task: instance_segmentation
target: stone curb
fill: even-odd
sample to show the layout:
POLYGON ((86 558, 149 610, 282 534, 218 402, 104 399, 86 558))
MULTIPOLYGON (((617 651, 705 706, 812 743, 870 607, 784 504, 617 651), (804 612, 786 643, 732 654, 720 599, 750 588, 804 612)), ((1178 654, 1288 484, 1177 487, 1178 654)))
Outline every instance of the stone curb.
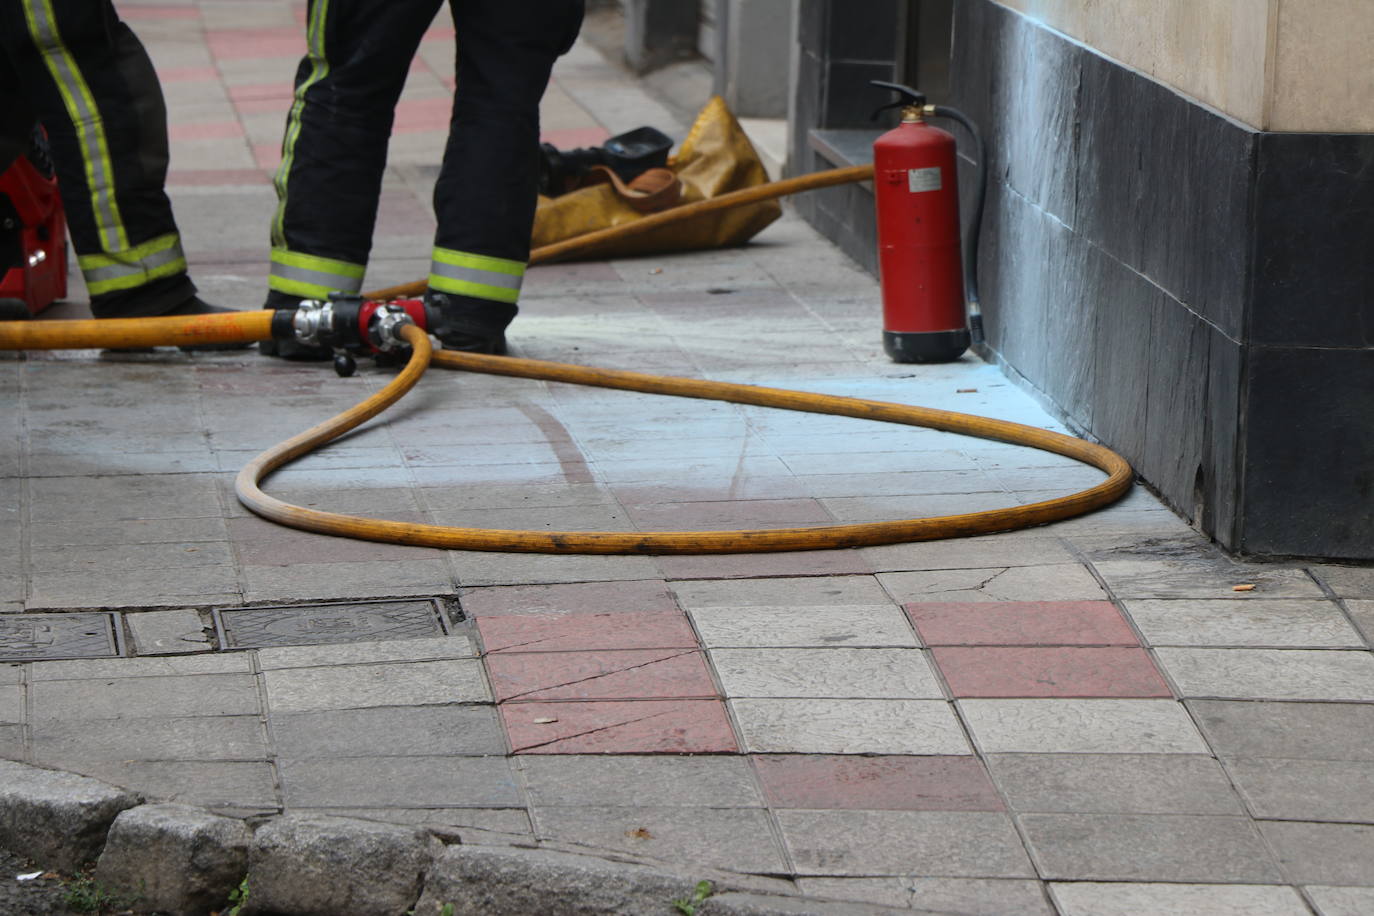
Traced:
POLYGON ((247 822, 188 805, 145 803, 139 796, 92 778, 0 759, 0 846, 44 866, 70 872, 97 861, 95 877, 109 891, 132 898, 135 912, 198 915, 225 905, 246 875, 249 894, 242 915, 273 913, 282 916, 401 916, 413 910, 415 916, 478 914, 485 916, 600 916, 606 914, 679 916, 686 911, 674 901, 691 901, 700 880, 710 880, 713 894, 694 904, 697 916, 875 916, 934 912, 825 900, 769 891, 771 879, 702 870, 684 871, 580 853, 524 846, 446 845, 434 834, 421 828, 344 817, 286 814, 270 817, 253 827, 247 822))

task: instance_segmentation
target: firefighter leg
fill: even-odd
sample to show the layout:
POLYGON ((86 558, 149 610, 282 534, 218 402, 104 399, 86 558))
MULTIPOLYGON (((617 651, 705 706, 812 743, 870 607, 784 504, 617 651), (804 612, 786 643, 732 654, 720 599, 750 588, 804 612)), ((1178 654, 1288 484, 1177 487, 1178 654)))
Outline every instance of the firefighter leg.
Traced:
POLYGON ((504 351, 504 329, 516 314, 518 297, 527 261, 536 200, 539 146, 539 105, 556 58, 570 47, 581 25, 583 5, 579 0, 551 0, 540 5, 539 15, 531 15, 525 7, 500 0, 450 0, 457 39, 457 84, 450 135, 434 197, 438 226, 429 279, 428 299, 439 320, 434 332, 449 348, 493 352, 504 351))
POLYGON ((94 4, 67 0, 19 0, 0 6, 0 41, 17 75, 24 96, 48 131, 73 243, 90 294, 92 312, 98 317, 157 315, 197 306, 175 221, 164 188, 168 160, 165 107, 156 74, 143 46, 117 15, 109 0, 94 4))

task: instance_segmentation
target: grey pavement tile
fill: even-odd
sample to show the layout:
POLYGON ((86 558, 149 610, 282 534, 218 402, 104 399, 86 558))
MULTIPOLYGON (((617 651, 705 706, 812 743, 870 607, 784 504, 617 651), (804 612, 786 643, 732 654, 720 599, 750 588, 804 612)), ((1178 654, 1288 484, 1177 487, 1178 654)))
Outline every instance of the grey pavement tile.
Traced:
POLYGON ((1203 914, 1207 916, 1307 916, 1310 912, 1298 892, 1292 887, 1272 885, 1140 883, 1109 882, 1055 882, 1050 885, 1050 890, 1062 916, 1137 916, 1146 913, 1203 914))
MULTIPOLYGON (((148 474, 135 476, 36 478, 30 480, 30 514, 35 521, 78 523, 86 521, 102 522, 110 518, 172 519, 183 518, 217 518, 221 514, 218 479, 215 475, 148 474)), ((102 417, 100 423, 110 423, 108 417, 102 417)))
POLYGON ((882 877, 870 878, 808 877, 797 880, 803 894, 813 897, 860 901, 884 906, 920 909, 966 916, 1055 916, 1039 881, 1020 879, 882 877))
POLYGON ((1365 916, 1374 911, 1374 887, 1346 887, 1315 885, 1309 885, 1304 889, 1315 905, 1320 916, 1365 916))
POLYGON ((208 652, 215 647, 205 622, 195 609, 182 609, 126 614, 124 618, 130 633, 134 651, 142 656, 194 652, 208 652))
POLYGON ((33 723, 49 719, 72 721, 210 716, 261 715, 257 683, 251 675, 225 675, 179 675, 81 680, 37 681, 29 687, 33 723))
POLYGON ((490 585, 519 585, 654 579, 661 577, 652 557, 599 556, 591 555, 551 555, 520 553, 477 552, 451 552, 451 561, 459 585, 467 587, 490 585))
POLYGON ((879 573, 878 579, 896 601, 1023 601, 1102 600, 1107 597, 1098 583, 1080 563, 1063 564, 879 573))
POLYGON ((1221 757, 1292 758, 1302 760, 1354 760, 1374 763, 1374 705, 1353 703, 1258 702, 1214 700, 1190 700, 1187 705, 1215 753, 1221 757))
POLYGON ((1157 646, 1312 647, 1332 648, 1365 647, 1363 640, 1334 602, 1324 599, 1253 599, 1242 601, 1219 599, 1150 600, 1124 600, 1123 605, 1149 645, 1157 646))
POLYGON ((25 663, 0 663, 0 686, 18 685, 23 683, 27 669, 25 663))
POLYGON ((618 806, 651 804, 661 807, 693 807, 736 808, 760 807, 764 805, 746 759, 738 756, 532 755, 518 759, 532 806, 618 806))
POLYGON ((868 605, 831 605, 730 606, 690 607, 689 613, 704 645, 709 648, 861 647, 915 648, 919 643, 910 622, 899 607, 891 603, 868 605))
POLYGON ((847 576, 872 574, 874 570, 857 550, 829 550, 823 551, 772 552, 760 554, 724 554, 661 556, 657 558, 658 567, 665 579, 748 579, 758 577, 804 576, 847 576))
POLYGON ((582 847, 648 857, 662 861, 683 862, 747 873, 782 874, 788 872, 783 852, 766 811, 759 808, 693 808, 689 813, 676 806, 643 805, 639 806, 532 806, 531 813, 539 839, 574 844, 582 847))
POLYGON ((1027 878, 1035 874, 1010 817, 1002 813, 979 812, 835 811, 778 811, 776 815, 798 876, 855 876, 920 875, 924 877, 984 877, 1027 878))
POLYGON ((56 767, 86 760, 119 761, 158 761, 265 760, 268 756, 266 736, 260 717, 248 715, 196 717, 88 720, 71 723, 53 719, 38 721, 31 725, 31 742, 35 762, 56 767))
POLYGON ((944 699, 944 694, 925 653, 918 649, 888 648, 718 648, 708 653, 726 697, 878 698, 885 699, 944 699))
POLYGON ((376 561, 349 563, 300 564, 287 566, 245 566, 242 571, 244 583, 243 601, 250 604, 315 599, 352 599, 451 594, 454 590, 453 580, 445 559, 376 561))
POLYGON ((24 705, 24 687, 17 685, 0 686, 0 724, 21 724, 25 721, 24 705))
POLYGON ((1314 565, 1311 570, 1339 596, 1345 598, 1374 598, 1374 567, 1366 566, 1347 566, 1332 564, 1330 565, 1314 565))
POLYGON ((287 646, 257 649, 259 667, 264 670, 391 662, 422 661, 476 657, 477 653, 471 637, 465 634, 450 636, 311 646, 287 646))
POLYGON ((1100 559, 1093 562, 1094 568, 1119 599, 1176 598, 1250 600, 1258 598, 1302 598, 1315 599, 1325 597, 1320 588, 1302 569, 1270 565, 1243 564, 1226 557, 1166 558, 1100 559), (1254 590, 1237 592, 1232 587, 1243 584, 1255 585, 1254 590))
POLYGON ((1245 810, 1218 761, 1202 755, 1001 754, 992 754, 985 757, 991 773, 1012 811, 1035 813, 1178 814, 1243 815, 1245 810))
POLYGON ((1177 686, 1181 696, 1196 697, 1310 700, 1343 700, 1374 701, 1374 653, 1361 651, 1278 649, 1253 649, 1161 648, 1154 652, 1158 661, 1177 686))
POLYGON ((300 759, 393 756, 441 756, 504 755, 507 742, 491 706, 383 707, 274 714, 269 721, 276 753, 283 758, 300 759))
POLYGON ((143 794, 149 801, 172 802, 205 807, 226 813, 272 811, 279 807, 272 767, 265 761, 91 761, 73 762, 65 768, 143 794))
POLYGON ((1370 645, 1374 647, 1374 600, 1348 600, 1346 604, 1351 616, 1364 635, 1370 645))
POLYGON ((162 543, 143 544, 133 543, 103 545, 66 546, 62 551, 34 551, 30 558, 29 570, 32 575, 52 576, 61 573, 75 573, 101 578, 107 573, 131 567, 140 569, 153 568, 185 572, 197 567, 220 567, 232 565, 233 558, 227 541, 198 541, 190 544, 162 543))
POLYGON ((869 606, 891 603, 892 599, 887 595, 874 577, 866 576, 845 576, 770 578, 747 580, 679 580, 672 583, 672 589, 682 607, 690 610, 699 608, 756 606, 812 608, 852 605, 869 606))
POLYGON ((33 682, 45 681, 164 677, 175 676, 253 674, 252 658, 247 653, 224 653, 222 654, 116 659, 89 659, 34 662, 30 670, 30 677, 33 682))
POLYGON ((1059 538, 1024 532, 1010 532, 990 536, 910 543, 864 548, 860 551, 865 559, 881 572, 1059 565, 1075 562, 1074 556, 1059 538))
POLYGON ((422 662, 310 668, 277 669, 264 672, 268 703, 274 714, 331 709, 347 709, 383 706, 404 706, 491 702, 491 695, 479 661, 474 658, 422 662))
MULTIPOLYGON (((1227 758, 1223 763, 1257 818, 1283 820, 1374 823, 1374 762, 1254 758, 1227 758)), ((1374 742, 1367 732, 1363 739, 1368 743, 1374 742)))
POLYGON ((1266 884, 1282 881, 1281 875, 1249 817, 1178 815, 1026 814, 1018 818, 1043 879, 1099 881, 1151 881, 1266 884))
POLYGON ((728 701, 748 751, 756 753, 960 755, 972 752, 948 702, 932 700, 810 699, 745 698, 728 701))
POLYGON ((28 760, 25 750, 25 730, 23 725, 0 725, 0 759, 22 761, 28 760))
POLYGON ((242 598, 235 570, 231 567, 195 567, 183 569, 143 568, 103 569, 98 575, 82 572, 36 574, 31 577, 29 605, 33 608, 165 607, 192 603, 202 605, 236 603, 242 598))
POLYGON ((1287 821, 1259 821, 1259 829, 1271 846, 1289 881, 1298 884, 1320 884, 1362 887, 1374 887, 1374 825, 1318 823, 1287 821))
POLYGON ((81 525, 72 525, 64 523, 34 523, 28 529, 31 546, 37 548, 84 545, 152 544, 161 543, 186 544, 223 541, 227 539, 227 528, 223 518, 142 519, 104 519, 81 525))
POLYGON ((960 700, 957 706, 979 749, 985 754, 1021 752, 1025 753, 1204 754, 1209 750, 1182 705, 1171 700, 1141 699, 982 699, 960 700))
POLYGON ((310 760, 280 759, 278 763, 284 801, 288 807, 477 807, 481 808, 523 806, 524 801, 507 760, 501 756, 418 756, 414 757, 368 757, 310 760))

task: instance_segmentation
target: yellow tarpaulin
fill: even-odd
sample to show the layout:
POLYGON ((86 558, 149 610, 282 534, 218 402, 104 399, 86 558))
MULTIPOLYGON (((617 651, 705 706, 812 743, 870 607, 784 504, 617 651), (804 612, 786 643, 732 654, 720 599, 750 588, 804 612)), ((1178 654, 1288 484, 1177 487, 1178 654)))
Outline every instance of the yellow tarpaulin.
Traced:
MULTIPOLYGON (((679 206, 768 182, 767 173, 751 143, 722 99, 714 96, 699 114, 688 135, 667 164, 683 184, 679 206)), ((775 199, 732 209, 704 214, 627 239, 607 242, 579 254, 587 258, 710 248, 743 244, 781 215, 781 205, 775 199)), ((598 230, 630 223, 644 216, 626 202, 609 183, 585 187, 554 198, 540 197, 532 237, 533 249, 598 230)))

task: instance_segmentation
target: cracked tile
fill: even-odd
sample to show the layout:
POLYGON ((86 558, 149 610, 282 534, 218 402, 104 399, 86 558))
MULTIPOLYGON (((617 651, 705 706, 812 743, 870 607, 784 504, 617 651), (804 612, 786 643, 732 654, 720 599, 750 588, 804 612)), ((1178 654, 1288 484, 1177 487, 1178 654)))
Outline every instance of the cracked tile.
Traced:
POLYGON ((668 700, 534 702, 506 704, 499 708, 514 753, 569 754, 594 753, 736 753, 738 748, 722 703, 718 700, 682 699, 668 700))
POLYGON ((1076 563, 1036 566, 878 573, 877 578, 898 602, 933 600, 959 602, 1105 600, 1107 596, 1086 568, 1076 563))
POLYGON ((596 652, 549 653, 545 652, 488 655, 487 667, 497 702, 541 700, 577 700, 717 697, 717 693, 700 652, 680 649, 645 649, 596 652))

